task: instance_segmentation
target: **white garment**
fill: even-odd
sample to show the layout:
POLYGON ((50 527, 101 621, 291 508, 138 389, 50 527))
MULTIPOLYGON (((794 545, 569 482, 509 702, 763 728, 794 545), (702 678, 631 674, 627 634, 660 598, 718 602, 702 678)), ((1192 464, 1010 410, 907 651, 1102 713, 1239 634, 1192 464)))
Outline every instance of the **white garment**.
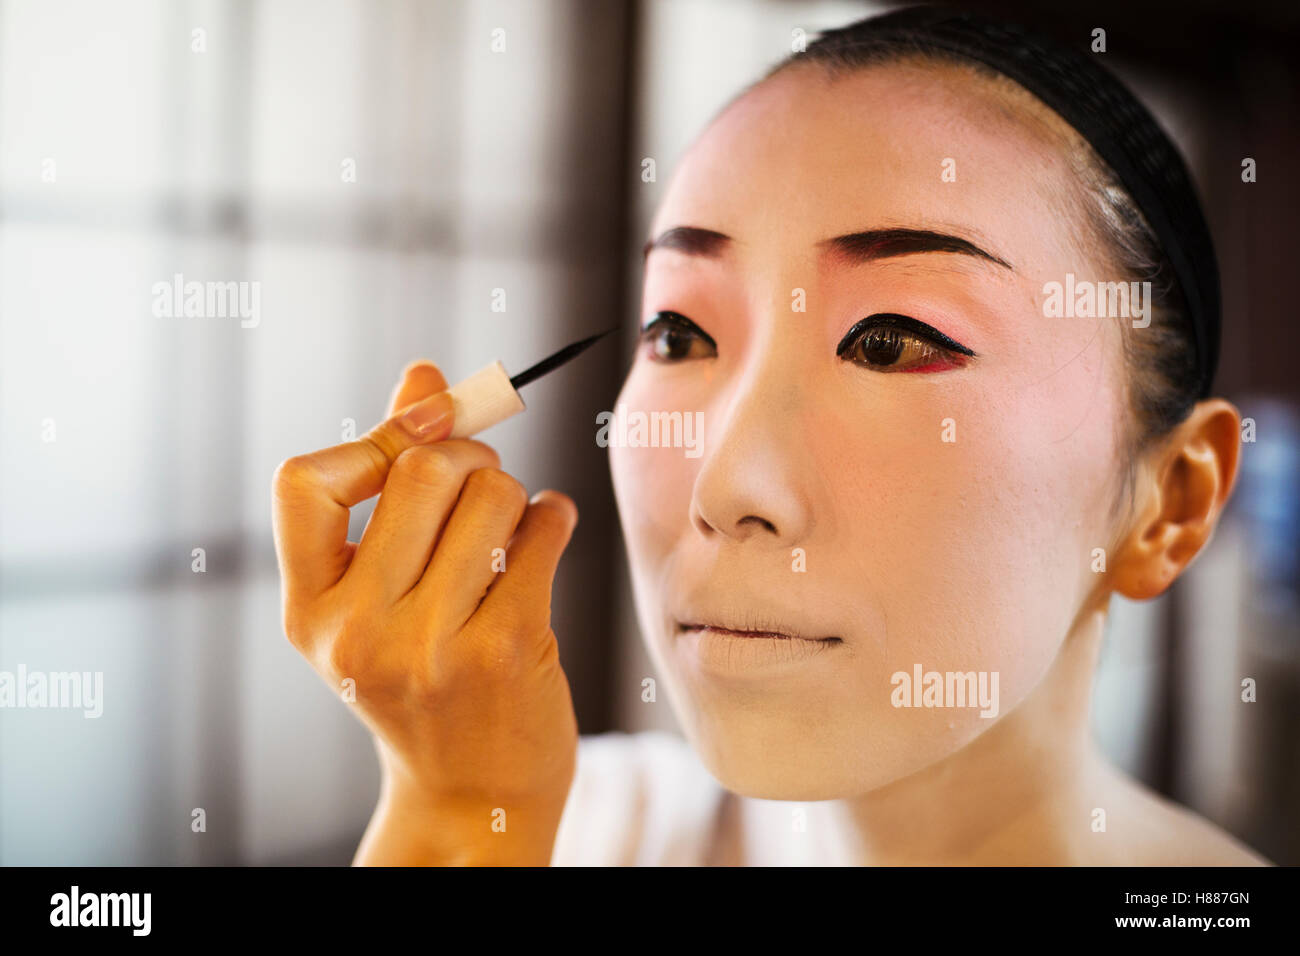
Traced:
MULTIPOLYGON (((551 864, 558 866, 693 866, 709 864, 726 792, 708 772, 687 743, 675 734, 652 731, 632 734, 613 732, 580 738, 575 778, 558 830, 551 864)), ((746 866, 853 865, 843 811, 837 802, 787 802, 737 797, 742 861, 746 866)))

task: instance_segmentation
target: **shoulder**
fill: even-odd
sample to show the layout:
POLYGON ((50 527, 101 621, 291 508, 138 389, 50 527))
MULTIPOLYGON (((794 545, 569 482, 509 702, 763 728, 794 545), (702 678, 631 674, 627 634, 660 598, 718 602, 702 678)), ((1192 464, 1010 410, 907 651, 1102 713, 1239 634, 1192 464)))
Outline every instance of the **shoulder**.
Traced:
POLYGON ((1122 806, 1127 807, 1126 820, 1117 833, 1129 846, 1131 859, 1123 862, 1159 866, 1269 866, 1270 862, 1218 826, 1191 810, 1162 796, 1135 780, 1121 775, 1123 796, 1122 806))
POLYGON ((612 732, 580 738, 575 776, 557 834, 551 865, 567 866, 698 865, 704 861, 714 834, 720 802, 724 792, 681 737, 661 730, 637 733, 612 732))
POLYGON ((1158 865, 1183 866, 1267 866, 1271 863, 1224 830, 1188 809, 1164 800, 1159 800, 1160 806, 1151 812, 1163 818, 1163 825, 1159 827, 1164 839, 1160 844, 1152 847, 1152 855, 1160 860, 1158 865))

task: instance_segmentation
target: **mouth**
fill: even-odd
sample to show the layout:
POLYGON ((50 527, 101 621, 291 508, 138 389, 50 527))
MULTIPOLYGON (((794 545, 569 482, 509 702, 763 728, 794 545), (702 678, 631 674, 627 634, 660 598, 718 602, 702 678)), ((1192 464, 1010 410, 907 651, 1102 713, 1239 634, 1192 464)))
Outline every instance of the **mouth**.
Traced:
POLYGON ((735 627, 718 623, 694 621, 676 621, 676 627, 679 634, 703 632, 711 632, 715 635, 736 638, 768 639, 817 643, 840 643, 842 639, 834 636, 818 637, 811 637, 789 630, 765 625, 763 629, 735 627))
POLYGON ((676 650, 696 673, 729 684, 739 679, 749 687, 753 679, 761 678, 765 681, 781 678, 804 680, 817 675, 824 679, 824 671, 811 668, 826 655, 834 656, 833 647, 843 643, 839 636, 812 637, 769 619, 750 620, 675 620, 676 650))

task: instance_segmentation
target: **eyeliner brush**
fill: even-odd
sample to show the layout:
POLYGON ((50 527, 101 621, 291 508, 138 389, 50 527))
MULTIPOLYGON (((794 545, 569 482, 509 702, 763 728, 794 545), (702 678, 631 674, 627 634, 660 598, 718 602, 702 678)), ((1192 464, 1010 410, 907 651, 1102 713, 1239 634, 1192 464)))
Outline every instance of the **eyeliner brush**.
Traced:
POLYGON ((526 409, 517 390, 567 363, 614 329, 610 329, 568 345, 511 378, 499 360, 492 363, 448 389, 453 400, 455 420, 450 438, 468 438, 526 409))

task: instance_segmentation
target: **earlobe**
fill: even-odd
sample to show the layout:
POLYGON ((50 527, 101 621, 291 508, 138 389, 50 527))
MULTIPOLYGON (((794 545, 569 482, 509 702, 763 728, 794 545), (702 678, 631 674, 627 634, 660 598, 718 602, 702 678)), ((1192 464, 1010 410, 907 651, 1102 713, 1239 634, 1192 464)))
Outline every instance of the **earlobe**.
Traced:
POLYGON ((1154 497, 1155 508, 1149 507, 1140 514, 1129 535, 1121 544, 1110 578, 1112 590, 1132 600, 1146 600, 1156 597, 1167 589, 1181 569, 1170 560, 1170 552, 1179 533, 1164 517, 1162 488, 1154 487, 1149 491, 1154 497))
POLYGON ((1111 577, 1112 591, 1135 600, 1147 600, 1163 593, 1199 553, 1211 537, 1236 480, 1240 449, 1240 414, 1232 404, 1219 398, 1198 403, 1184 421, 1152 453, 1152 459, 1141 464, 1136 491, 1136 517, 1120 547, 1111 577))

